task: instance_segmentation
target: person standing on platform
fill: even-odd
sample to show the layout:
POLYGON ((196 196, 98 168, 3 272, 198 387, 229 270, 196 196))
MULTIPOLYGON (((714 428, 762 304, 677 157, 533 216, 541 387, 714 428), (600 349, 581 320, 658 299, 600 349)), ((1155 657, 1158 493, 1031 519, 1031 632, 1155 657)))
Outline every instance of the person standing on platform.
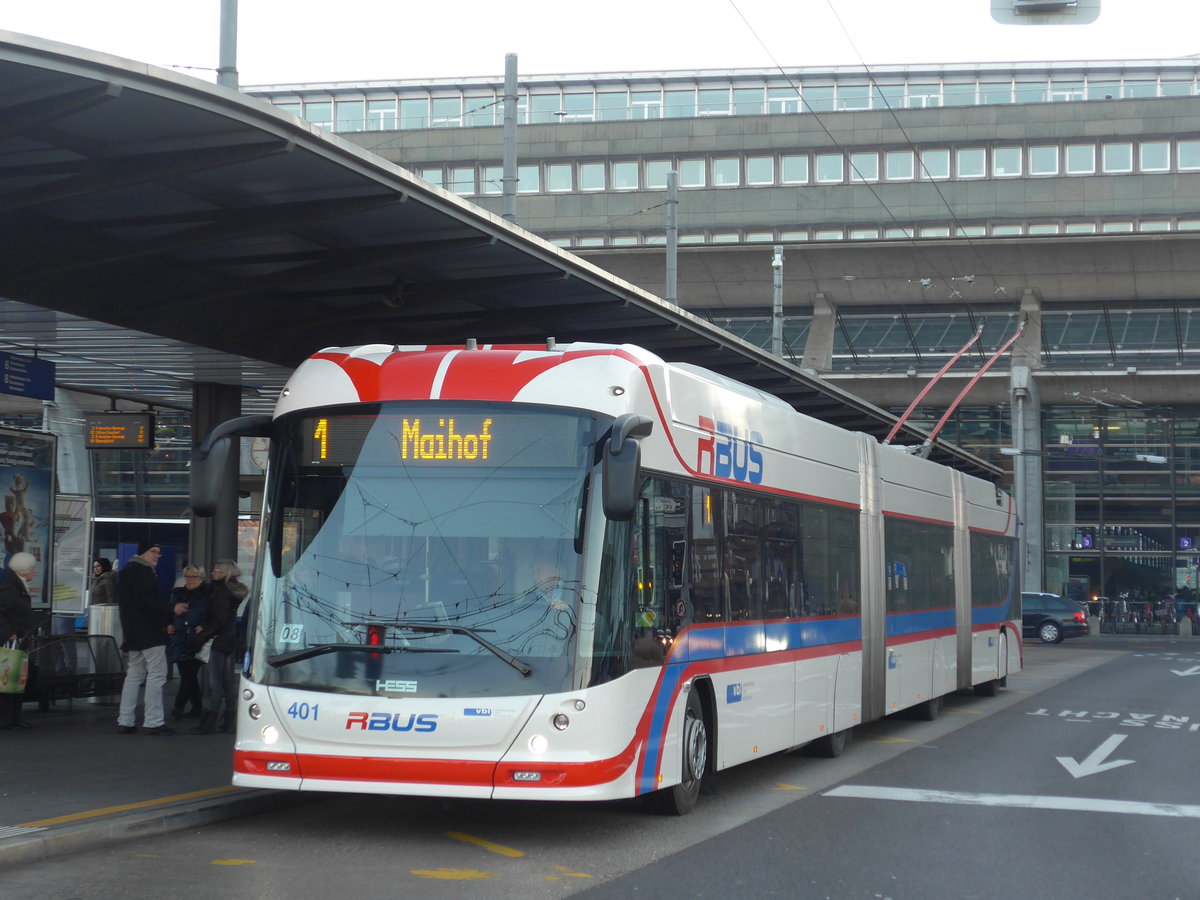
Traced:
POLYGON ((159 545, 151 540, 138 544, 138 554, 126 564, 118 579, 117 595, 124 642, 121 649, 127 652, 127 670, 122 691, 117 730, 122 734, 136 734, 136 712, 139 694, 144 686, 144 734, 173 735, 175 730, 164 722, 163 690, 166 679, 166 646, 172 609, 163 599, 155 572, 161 553, 159 545))
POLYGON ((232 559, 222 559, 215 564, 211 573, 212 582, 207 602, 207 619, 204 631, 199 636, 201 640, 212 638, 210 658, 206 666, 207 688, 204 697, 205 707, 201 723, 193 732, 207 734, 235 731, 238 678, 235 664, 237 653, 237 614, 240 603, 247 596, 248 588, 239 581, 240 569, 232 559))
POLYGON ((168 662, 177 665, 180 675, 180 684, 175 698, 173 711, 175 720, 183 719, 186 706, 191 705, 189 716, 199 717, 202 713, 202 694, 200 676, 204 662, 195 656, 202 646, 200 637, 206 618, 206 601, 208 589, 203 568, 189 564, 183 571, 184 584, 173 591, 174 623, 168 630, 170 634, 167 648, 168 662))
MULTIPOLYGON (((0 646, 5 645, 10 639, 16 637, 19 648, 28 650, 30 633, 32 629, 32 604, 27 584, 33 577, 38 564, 36 557, 26 552, 19 552, 12 555, 0 581, 0 646)), ((0 730, 16 730, 30 727, 20 716, 24 698, 24 693, 0 693, 0 730)))
POLYGON ((111 561, 103 557, 98 557, 93 561, 92 568, 93 576, 90 583, 89 602, 93 604, 107 604, 116 602, 116 574, 112 569, 111 561))

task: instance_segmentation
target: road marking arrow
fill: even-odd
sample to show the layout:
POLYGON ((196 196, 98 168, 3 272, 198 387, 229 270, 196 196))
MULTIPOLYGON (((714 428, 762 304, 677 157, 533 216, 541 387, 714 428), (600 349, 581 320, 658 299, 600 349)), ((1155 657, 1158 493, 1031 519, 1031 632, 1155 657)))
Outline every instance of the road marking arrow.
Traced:
POLYGON ((1170 670, 1175 674, 1182 676, 1200 675, 1200 665, 1198 665, 1186 670, 1170 670))
POLYGON ((1070 757, 1056 757, 1057 761, 1076 779, 1133 763, 1133 760, 1113 760, 1104 762, 1102 761, 1126 739, 1127 735, 1114 734, 1109 737, 1095 750, 1084 759, 1078 762, 1070 757))

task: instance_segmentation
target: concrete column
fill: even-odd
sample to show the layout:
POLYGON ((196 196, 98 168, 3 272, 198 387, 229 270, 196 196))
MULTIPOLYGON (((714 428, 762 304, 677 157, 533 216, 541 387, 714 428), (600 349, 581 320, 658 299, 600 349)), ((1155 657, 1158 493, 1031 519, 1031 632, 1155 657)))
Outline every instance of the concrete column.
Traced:
MULTIPOLYGON (((217 509, 212 517, 192 517, 189 537, 188 562, 201 565, 208 569, 220 558, 237 559, 238 471, 241 454, 233 451, 229 456, 217 509)), ((235 386, 211 383, 197 383, 193 390, 192 435, 193 447, 200 441, 211 426, 240 414, 240 389, 235 386)))
POLYGON ((1025 323, 1024 330, 1012 347, 1012 366, 1022 365, 1034 369, 1040 369, 1042 365, 1041 355, 1042 339, 1041 300, 1037 293, 1031 289, 1025 289, 1020 302, 1020 311, 1025 323))
POLYGON ((815 293, 813 297, 813 315, 806 342, 801 366, 823 372, 832 371, 832 361, 834 337, 836 325, 836 306, 825 298, 824 293, 815 293))
POLYGON ((83 413, 73 393, 56 388, 54 401, 45 403, 43 411, 43 430, 57 436, 57 457, 56 462, 58 486, 61 493, 93 496, 93 485, 90 455, 84 446, 83 413))
POLYGON ((1032 371, 1029 366, 1013 364, 1010 378, 1011 394, 1013 448, 1018 452, 1014 457, 1014 491, 1019 521, 1019 572, 1023 590, 1038 592, 1043 591, 1043 485, 1042 476, 1041 403, 1032 371))

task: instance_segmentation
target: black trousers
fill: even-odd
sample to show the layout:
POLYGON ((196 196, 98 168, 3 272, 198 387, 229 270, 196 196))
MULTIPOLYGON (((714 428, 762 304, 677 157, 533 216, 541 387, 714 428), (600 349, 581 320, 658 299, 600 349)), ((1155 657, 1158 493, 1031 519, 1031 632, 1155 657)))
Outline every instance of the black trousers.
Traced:
POLYGON ((21 710, 25 698, 23 693, 11 694, 0 694, 0 727, 20 722, 21 710))
POLYGON ((181 712, 190 703, 193 709, 198 710, 202 708, 202 691, 198 676, 203 664, 194 658, 177 662, 180 675, 180 683, 174 703, 174 710, 181 712))

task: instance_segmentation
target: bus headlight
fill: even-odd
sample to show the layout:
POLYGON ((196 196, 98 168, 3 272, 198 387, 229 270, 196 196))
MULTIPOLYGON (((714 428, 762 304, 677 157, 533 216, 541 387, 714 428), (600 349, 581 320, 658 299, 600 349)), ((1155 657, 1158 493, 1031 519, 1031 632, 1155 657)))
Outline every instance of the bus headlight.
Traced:
POLYGON ((262 714, 262 708, 256 703, 251 703, 248 708, 248 714, 252 720, 257 720, 261 718, 262 714))
POLYGON ((539 734, 535 734, 529 740, 529 746, 530 752, 536 755, 541 755, 545 753, 548 748, 548 742, 546 738, 539 734))
POLYGON ((564 731, 569 727, 570 723, 569 717, 563 713, 558 713, 552 717, 552 724, 558 731, 564 731))
POLYGON ((280 735, 279 730, 273 725, 268 724, 261 729, 261 736, 265 744, 272 744, 278 742, 280 735))

